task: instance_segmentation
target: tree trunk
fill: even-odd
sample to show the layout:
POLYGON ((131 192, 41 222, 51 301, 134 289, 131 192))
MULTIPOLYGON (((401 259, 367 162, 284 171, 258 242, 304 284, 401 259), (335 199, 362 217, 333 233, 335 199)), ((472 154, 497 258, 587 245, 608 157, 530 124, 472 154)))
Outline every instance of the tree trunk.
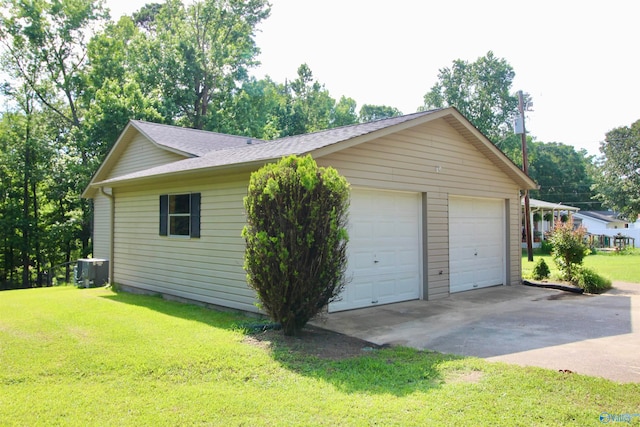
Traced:
POLYGON ((31 188, 33 203, 33 228, 32 239, 34 244, 35 258, 35 264, 37 276, 37 280, 36 284, 38 288, 43 286, 42 257, 40 241, 39 220, 39 207, 37 195, 37 186, 36 182, 31 182, 31 188))
POLYGON ((70 270, 71 250, 71 246, 70 242, 66 242, 65 263, 65 283, 68 283, 67 284, 71 282, 70 277, 70 270))
POLYGON ((25 136, 24 167, 23 176, 23 191, 22 236, 23 243, 22 248, 22 287, 26 288, 30 287, 30 273, 29 275, 30 261, 29 251, 30 243, 29 210, 30 202, 30 170, 31 166, 30 139, 30 130, 29 117, 28 115, 25 136))

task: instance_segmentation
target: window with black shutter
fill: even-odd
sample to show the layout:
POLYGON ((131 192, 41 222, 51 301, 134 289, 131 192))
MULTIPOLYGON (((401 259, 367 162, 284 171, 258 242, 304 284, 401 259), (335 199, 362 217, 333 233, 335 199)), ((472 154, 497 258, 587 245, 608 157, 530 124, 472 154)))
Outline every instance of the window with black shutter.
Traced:
POLYGON ((160 217, 159 221, 160 227, 159 234, 163 236, 176 237, 183 237, 200 238, 200 209, 201 193, 189 193, 187 194, 172 194, 160 196, 160 217))

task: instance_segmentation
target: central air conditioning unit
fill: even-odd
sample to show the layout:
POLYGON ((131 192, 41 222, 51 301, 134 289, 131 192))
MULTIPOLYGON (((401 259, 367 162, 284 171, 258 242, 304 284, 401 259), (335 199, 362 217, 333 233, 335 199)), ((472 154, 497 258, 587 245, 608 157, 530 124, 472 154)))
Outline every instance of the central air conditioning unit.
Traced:
POLYGON ((78 259, 74 272, 74 278, 77 286, 86 288, 103 286, 109 283, 109 261, 105 259, 91 258, 87 259, 78 259))

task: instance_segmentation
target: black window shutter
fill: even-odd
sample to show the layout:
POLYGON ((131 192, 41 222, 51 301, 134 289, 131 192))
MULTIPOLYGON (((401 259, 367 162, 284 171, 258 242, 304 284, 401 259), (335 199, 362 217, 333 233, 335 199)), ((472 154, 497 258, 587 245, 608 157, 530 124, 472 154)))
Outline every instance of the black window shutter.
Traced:
POLYGON ((160 207, 159 212, 160 210, 159 225, 159 234, 162 236, 168 236, 168 215, 169 199, 168 195, 160 195, 160 207))
POLYGON ((195 238, 200 238, 200 211, 201 197, 201 193, 191 193, 191 199, 190 214, 191 226, 190 237, 195 238))

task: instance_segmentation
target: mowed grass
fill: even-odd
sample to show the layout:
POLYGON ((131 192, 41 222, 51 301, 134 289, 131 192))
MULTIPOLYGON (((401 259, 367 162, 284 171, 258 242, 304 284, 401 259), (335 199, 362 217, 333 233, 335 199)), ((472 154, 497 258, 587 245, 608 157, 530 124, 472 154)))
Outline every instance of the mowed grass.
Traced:
MULTIPOLYGON (((608 252, 600 252, 586 256, 584 259, 583 265, 594 270, 595 272, 614 281, 620 281, 640 284, 640 249, 626 251, 622 253, 608 252)), ((551 271, 552 277, 558 275, 558 270, 551 256, 534 253, 534 262, 529 262, 525 251, 523 251, 522 264, 522 274, 523 278, 531 278, 535 264, 540 258, 544 259, 551 271)))
POLYGON ((499 426, 600 425, 600 413, 620 414, 640 412, 640 384, 618 384, 608 380, 535 368, 525 368, 403 348, 393 348, 363 352, 362 356, 337 361, 322 359, 285 347, 259 347, 247 343, 242 331, 233 326, 251 319, 154 297, 112 292, 108 289, 77 289, 73 286, 0 292, 0 426, 191 426, 311 426, 362 425, 399 426, 450 425, 499 426))

